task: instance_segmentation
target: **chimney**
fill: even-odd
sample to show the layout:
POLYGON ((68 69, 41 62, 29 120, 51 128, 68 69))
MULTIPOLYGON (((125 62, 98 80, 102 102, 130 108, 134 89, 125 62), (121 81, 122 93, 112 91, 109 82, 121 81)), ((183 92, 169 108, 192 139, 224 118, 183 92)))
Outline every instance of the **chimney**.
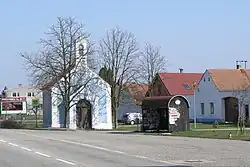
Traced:
POLYGON ((179 73, 183 73, 183 68, 179 68, 179 73))
POLYGON ((85 38, 81 38, 76 42, 75 46, 76 52, 75 51, 76 55, 76 64, 80 63, 79 62, 79 61, 83 61, 82 62, 85 67, 87 67, 87 53, 86 55, 87 51, 87 40, 85 38))

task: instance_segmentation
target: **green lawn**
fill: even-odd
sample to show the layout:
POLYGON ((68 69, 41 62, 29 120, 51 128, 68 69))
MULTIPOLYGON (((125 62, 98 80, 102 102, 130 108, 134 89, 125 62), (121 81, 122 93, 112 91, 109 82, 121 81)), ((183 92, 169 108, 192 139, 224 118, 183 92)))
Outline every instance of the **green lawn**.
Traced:
POLYGON ((214 128, 212 122, 211 124, 207 123, 198 123, 196 124, 196 128, 195 127, 194 123, 191 123, 190 126, 191 129, 224 129, 231 128, 236 128, 236 124, 228 124, 230 123, 226 124, 219 124, 218 123, 217 128, 214 128))
POLYGON ((140 125, 136 126, 138 125, 133 125, 119 124, 117 129, 113 129, 115 130, 128 131, 135 131, 140 130, 140 125))
MULTIPOLYGON (((162 134, 164 135, 174 136, 189 137, 204 138, 223 139, 228 139, 228 136, 231 131, 232 136, 232 140, 243 140, 250 141, 250 130, 248 129, 246 129, 246 131, 245 135, 241 135, 237 136, 236 125, 234 124, 221 124, 216 127, 218 128, 213 128, 213 124, 207 124, 197 123, 196 131, 194 128, 194 124, 191 124, 191 130, 189 131, 178 132, 174 132, 170 134, 162 134)), ((140 125, 138 129, 137 130, 137 125, 129 125, 119 124, 118 128, 113 130, 129 131, 133 131, 140 130, 140 125)), ((161 134, 153 133, 144 133, 150 135, 163 135, 161 134)))
POLYGON ((220 131, 213 130, 210 130, 206 131, 190 131, 178 132, 174 132, 170 135, 173 136, 191 137, 205 138, 222 139, 228 139, 228 136, 231 131, 232 136, 232 140, 245 140, 250 141, 250 130, 246 130, 246 131, 245 135, 241 135, 237 136, 236 132, 238 131, 234 130, 218 130, 220 131))

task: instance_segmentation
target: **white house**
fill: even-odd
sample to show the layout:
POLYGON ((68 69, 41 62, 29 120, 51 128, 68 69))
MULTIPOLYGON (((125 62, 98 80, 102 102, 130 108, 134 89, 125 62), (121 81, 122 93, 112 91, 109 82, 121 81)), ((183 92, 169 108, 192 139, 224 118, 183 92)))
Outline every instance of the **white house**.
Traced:
MULTIPOLYGON (((83 100, 90 105, 91 119, 91 127, 94 129, 112 129, 111 91, 110 85, 104 81, 101 77, 89 68, 87 64, 87 56, 82 60, 83 68, 79 73, 83 74, 82 82, 78 84, 84 85, 74 94, 70 96, 72 100, 70 105, 71 106, 69 113, 69 129, 77 129, 77 108, 76 104, 81 100, 83 100)), ((63 106, 62 98, 58 92, 58 88, 54 85, 55 81, 52 81, 52 84, 48 84, 51 86, 44 87, 47 89, 43 89, 44 115, 43 119, 44 127, 62 127, 65 119, 65 110, 63 106)), ((87 48, 87 40, 80 40, 76 43, 75 50, 76 56, 76 60, 80 60, 79 56, 80 54, 80 47, 87 48)), ((72 70, 78 71, 78 69, 74 68, 72 70)))
POLYGON ((244 103, 243 109, 245 113, 246 119, 249 119, 249 101, 250 93, 249 95, 250 75, 250 69, 207 69, 204 73, 196 89, 195 94, 197 122, 212 122, 216 121, 221 122, 232 122, 237 121, 238 115, 238 109, 239 107, 237 101, 240 101, 244 103))

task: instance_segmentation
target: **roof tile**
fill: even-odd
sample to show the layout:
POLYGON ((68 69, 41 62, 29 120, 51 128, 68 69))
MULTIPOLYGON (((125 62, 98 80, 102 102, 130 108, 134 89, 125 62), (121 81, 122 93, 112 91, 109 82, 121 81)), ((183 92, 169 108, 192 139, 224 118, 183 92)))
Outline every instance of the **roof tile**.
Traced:
POLYGON ((213 81, 215 85, 219 91, 225 91, 242 90, 248 88, 250 85, 250 69, 209 69, 207 70, 213 81))
POLYGON ((201 73, 170 73, 164 72, 166 73, 159 73, 159 76, 165 86, 171 95, 191 95, 195 92, 194 91, 192 87, 194 83, 198 83, 200 80, 203 74, 201 73))

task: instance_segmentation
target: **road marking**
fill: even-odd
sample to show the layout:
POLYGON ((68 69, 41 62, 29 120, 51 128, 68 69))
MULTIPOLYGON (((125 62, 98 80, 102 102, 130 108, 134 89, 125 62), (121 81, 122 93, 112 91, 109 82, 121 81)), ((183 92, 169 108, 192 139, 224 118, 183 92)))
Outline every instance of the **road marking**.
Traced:
POLYGON ((47 158, 52 157, 48 155, 40 152, 39 152, 34 152, 37 154, 45 157, 49 157, 47 158))
POLYGON ((2 142, 6 143, 6 141, 4 140, 0 140, 2 142))
POLYGON ((161 160, 157 160, 149 157, 137 155, 133 155, 128 153, 116 150, 114 150, 106 148, 93 145, 83 143, 75 142, 67 140, 63 140, 51 138, 44 137, 36 135, 28 134, 27 131, 15 132, 17 131, 9 131, 7 132, 12 132, 18 134, 23 134, 29 136, 31 136, 39 138, 48 140, 59 141, 61 142, 73 144, 82 146, 92 148, 109 152, 114 153, 116 153, 127 156, 132 157, 143 159, 146 159, 153 162, 162 163, 176 166, 177 165, 183 165, 183 163, 176 163, 168 161, 161 160))
POLYGON ((135 157, 143 159, 147 159, 147 157, 138 155, 134 155, 135 157))
POLYGON ((125 152, 114 150, 102 147, 92 145, 88 144, 75 142, 67 140, 61 140, 51 139, 54 140, 59 141, 72 144, 79 145, 91 148, 102 150, 113 153, 116 153, 132 157, 143 159, 145 159, 155 162, 173 165, 182 165, 182 163, 179 164, 168 161, 159 160, 153 159, 149 157, 137 155, 129 154, 125 152))
POLYGON ((55 160, 62 162, 72 165, 77 165, 75 163, 71 162, 58 158, 55 160))
POLYGON ((18 147, 18 145, 13 143, 8 143, 8 144, 13 146, 18 147))
MULTIPOLYGON (((62 159, 58 158, 56 158, 56 160, 67 164, 75 166, 76 164, 72 162, 62 159)), ((46 157, 50 158, 51 156, 48 155, 40 152, 35 152, 36 154, 46 157)), ((28 148, 21 146, 23 147, 19 147, 24 150, 29 151, 31 152, 32 150, 28 148)), ((8 144, 13 146, 18 147, 18 145, 10 142, 8 144)), ((7 141, 1 140, 0 139, 1 142, 5 142, 7 141)))
POLYGON ((32 150, 25 147, 20 147, 23 149, 27 151, 32 151, 32 150))
POLYGON ((114 150, 114 152, 120 154, 124 154, 124 152, 114 150))

